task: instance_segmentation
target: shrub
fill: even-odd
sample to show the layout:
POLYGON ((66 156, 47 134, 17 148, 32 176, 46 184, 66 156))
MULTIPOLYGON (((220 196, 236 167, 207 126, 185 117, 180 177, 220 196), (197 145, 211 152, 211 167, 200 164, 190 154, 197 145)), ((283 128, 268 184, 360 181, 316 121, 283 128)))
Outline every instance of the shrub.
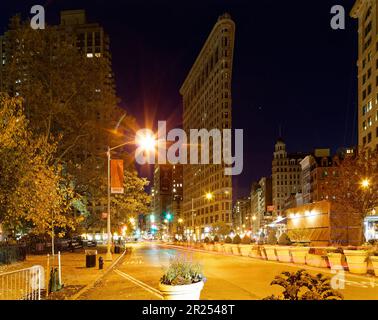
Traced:
POLYGON ((225 243, 230 244, 232 243, 232 240, 230 236, 227 236, 225 240, 225 243))
POLYGON ((211 240, 207 237, 205 237, 204 241, 207 245, 210 241, 211 240))
POLYGON ((204 277, 202 271, 202 267, 197 263, 193 263, 193 262, 181 257, 176 257, 170 261, 170 265, 169 266, 160 280, 161 283, 165 285, 170 285, 174 286, 181 285, 187 285, 197 283, 203 281, 204 277))
POLYGON ((241 243, 241 239, 239 235, 236 235, 233 239, 232 243, 235 244, 240 244, 241 243))
POLYGON ((246 244, 247 245, 251 244, 251 238, 249 236, 245 235, 242 240, 242 244, 246 244))
POLYGON ((219 239, 218 235, 215 235, 214 240, 214 242, 219 242, 219 239))
POLYGON ((289 237, 286 233, 284 233, 279 237, 278 243, 279 245, 288 246, 286 245, 291 245, 292 243, 289 237))
POLYGON ((343 296, 337 291, 333 289, 330 284, 330 278, 326 277, 322 274, 314 276, 311 275, 304 270, 300 270, 292 273, 288 272, 284 272, 280 275, 275 277, 271 285, 277 285, 283 288, 284 290, 281 295, 277 296, 273 295, 266 298, 263 300, 343 300, 343 296))
POLYGON ((272 230, 271 230, 268 235, 267 243, 270 245, 274 245, 277 244, 277 238, 275 232, 272 230))

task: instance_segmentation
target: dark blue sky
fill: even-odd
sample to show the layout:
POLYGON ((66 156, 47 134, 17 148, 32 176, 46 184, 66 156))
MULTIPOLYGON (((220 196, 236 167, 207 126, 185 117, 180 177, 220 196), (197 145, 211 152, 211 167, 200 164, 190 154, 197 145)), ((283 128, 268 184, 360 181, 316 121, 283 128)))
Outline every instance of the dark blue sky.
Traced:
MULTIPOLYGON (((227 0, 177 0, 173 1, 145 0, 122 0, 52 1, 38 2, 46 7, 48 23, 57 23, 60 9, 86 9, 88 20, 101 23, 110 37, 117 91, 125 108, 136 117, 142 126, 146 115, 156 124, 158 120, 170 119, 170 125, 178 127, 181 123, 181 112, 182 108, 179 89, 218 16, 228 11, 236 23, 236 34, 233 83, 233 127, 245 130, 244 171, 241 176, 234 178, 234 195, 239 196, 247 195, 252 181, 271 173, 271 161, 274 144, 281 124, 289 151, 310 151, 317 147, 329 147, 334 150, 341 146, 355 145, 357 133, 356 113, 357 97, 356 63, 357 59, 357 22, 347 16, 346 31, 333 31, 330 26, 330 10, 333 5, 342 4, 349 14, 354 0, 332 1, 227 0)), ((5 31, 10 15, 20 12, 26 17, 34 1, 8 1, 0 2, 0 30, 5 31)))

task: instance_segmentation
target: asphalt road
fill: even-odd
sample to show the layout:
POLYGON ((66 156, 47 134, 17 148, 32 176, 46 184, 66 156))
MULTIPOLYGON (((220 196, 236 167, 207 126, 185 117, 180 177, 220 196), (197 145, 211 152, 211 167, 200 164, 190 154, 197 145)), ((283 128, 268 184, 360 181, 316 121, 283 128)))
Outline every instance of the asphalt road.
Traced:
MULTIPOLYGON (((269 286, 275 276, 284 271, 294 271, 305 268, 314 275, 321 272, 333 278, 331 270, 273 262, 264 261, 245 257, 229 256, 213 253, 201 252, 162 246, 155 244, 141 244, 135 246, 132 254, 125 257, 116 268, 103 278, 99 285, 82 295, 79 299, 102 300, 155 300, 162 299, 158 290, 158 284, 164 268, 168 265, 171 257, 178 255, 186 255, 201 263, 207 280, 201 295, 201 300, 260 300, 272 294, 277 294, 281 292, 280 288, 275 286, 269 286)), ((360 276, 352 275, 346 272, 345 279, 340 282, 345 288, 339 290, 347 300, 378 300, 378 278, 371 276, 360 276)))

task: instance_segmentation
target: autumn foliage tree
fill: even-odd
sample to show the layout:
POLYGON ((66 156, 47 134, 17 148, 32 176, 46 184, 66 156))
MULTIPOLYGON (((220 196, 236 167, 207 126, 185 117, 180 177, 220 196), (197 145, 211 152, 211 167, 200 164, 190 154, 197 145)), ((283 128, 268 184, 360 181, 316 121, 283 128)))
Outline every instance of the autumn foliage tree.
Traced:
MULTIPOLYGON (((135 121, 131 116, 124 117, 122 123, 116 124, 124 113, 117 105, 118 100, 113 86, 111 65, 103 52, 101 56, 89 58, 77 45, 78 40, 74 32, 62 26, 47 26, 42 30, 32 30, 28 21, 23 22, 16 16, 11 19, 5 42, 6 64, 3 69, 1 89, 13 97, 22 97, 23 116, 27 122, 27 136, 40 146, 34 161, 44 161, 37 170, 38 163, 31 167, 35 171, 23 176, 29 184, 33 182, 29 180, 34 174, 35 182, 46 180, 52 184, 39 184, 46 190, 44 194, 39 194, 40 198, 29 196, 30 204, 33 208, 38 204, 48 202, 48 196, 55 193, 53 186, 59 186, 58 191, 65 195, 65 202, 54 202, 55 210, 66 210, 72 203, 83 212, 87 220, 86 226, 102 226, 101 218, 94 212, 88 212, 86 207, 90 204, 105 203, 106 189, 106 145, 114 146, 124 142, 124 135, 114 134, 113 128, 117 125, 118 131, 123 132, 131 128, 135 130, 135 121)), ((136 201, 144 203, 145 191, 135 187, 134 183, 144 184, 143 180, 138 181, 131 164, 127 169, 125 182, 130 192, 114 204, 120 211, 137 210, 136 201)), ((31 192, 26 182, 22 186, 18 185, 20 192, 31 192)), ((18 205, 27 207, 29 202, 20 200, 18 205)), ((39 221, 42 230, 46 226, 42 217, 39 221)), ((8 200, 6 211, 13 209, 8 200)), ((72 221, 60 222, 69 225, 72 221)), ((57 217, 53 221, 58 225, 57 217)), ((12 158, 18 156, 13 153, 12 158)), ((37 186, 34 191, 39 192, 37 186)))
POLYGON ((13 232, 22 231, 27 231, 40 235, 51 235, 56 228, 62 237, 68 229, 74 229, 78 221, 74 214, 76 201, 79 199, 67 181, 62 173, 62 167, 51 165, 51 159, 55 150, 55 144, 49 143, 44 139, 31 134, 28 125, 28 121, 23 113, 22 102, 20 98, 11 98, 6 95, 2 94, 0 99, 0 222, 13 232))
POLYGON ((378 207, 378 150, 363 149, 352 155, 348 155, 344 157, 336 169, 335 174, 326 177, 323 187, 323 192, 331 202, 336 210, 343 213, 345 218, 341 222, 346 228, 351 224, 357 224, 359 227, 356 233, 353 233, 360 245, 363 241, 363 225, 365 217, 373 212, 374 209, 378 207))

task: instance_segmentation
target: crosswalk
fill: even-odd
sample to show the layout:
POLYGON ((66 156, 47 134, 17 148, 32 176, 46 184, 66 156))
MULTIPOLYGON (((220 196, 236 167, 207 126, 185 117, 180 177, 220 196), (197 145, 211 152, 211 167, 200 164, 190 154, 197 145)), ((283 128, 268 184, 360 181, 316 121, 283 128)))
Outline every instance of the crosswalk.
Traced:
POLYGON ((133 257, 129 259, 124 261, 123 264, 130 265, 140 265, 145 264, 145 263, 142 257, 140 256, 136 256, 134 257, 133 257))

